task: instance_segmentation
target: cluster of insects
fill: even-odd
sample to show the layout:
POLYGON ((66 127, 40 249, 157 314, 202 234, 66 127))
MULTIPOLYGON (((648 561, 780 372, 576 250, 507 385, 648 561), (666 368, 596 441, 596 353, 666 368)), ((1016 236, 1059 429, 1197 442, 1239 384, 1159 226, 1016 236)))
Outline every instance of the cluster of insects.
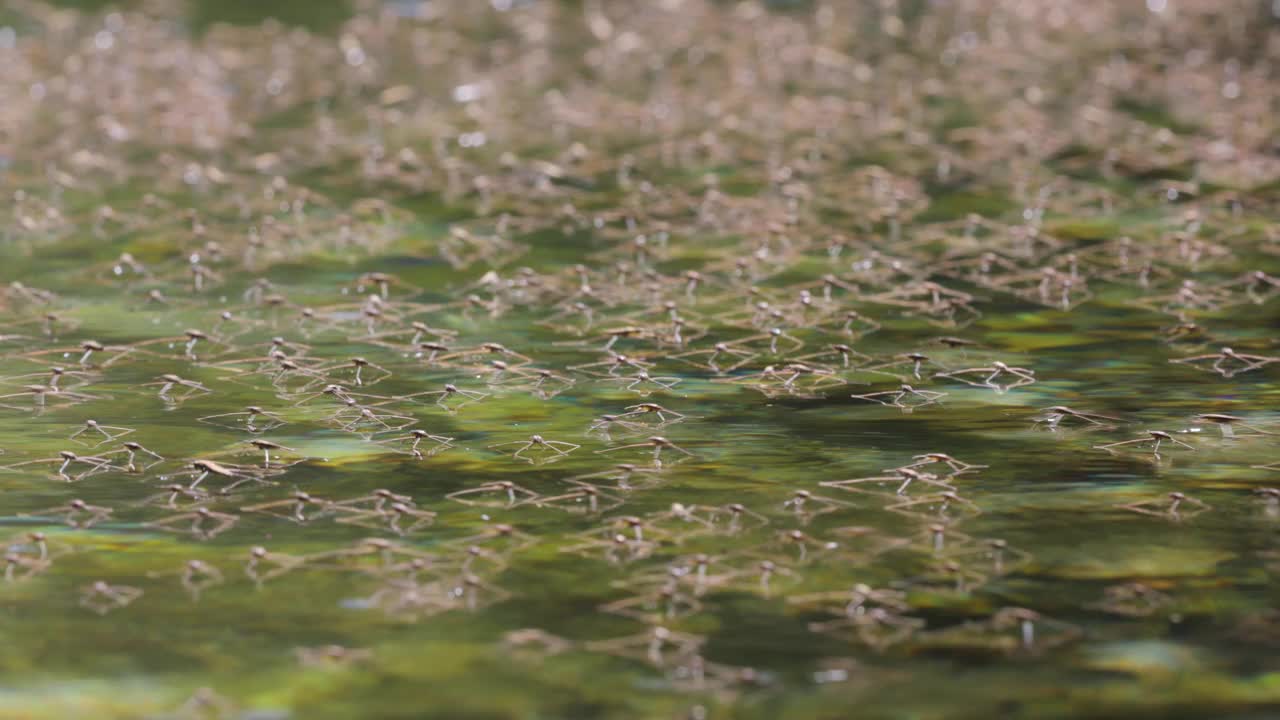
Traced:
MULTIPOLYGON (((328 583, 342 586, 341 610, 401 629, 521 601, 531 572, 593 580, 590 605, 620 632, 580 636, 568 622, 509 629, 498 643, 514 659, 589 653, 646 668, 661 689, 729 700, 784 685, 783 672, 718 650, 717 619, 745 596, 852 658, 1045 655, 1087 640, 1090 622, 1181 617, 1177 583, 1138 577, 1089 588, 1089 601, 1067 608, 1050 588, 1052 540, 1017 527, 1010 503, 1066 505, 1137 533, 1192 529, 1233 512, 1267 523, 1280 518, 1273 439, 1280 427, 1261 394, 1280 372, 1280 347, 1267 329, 1280 297, 1280 224, 1267 215, 1279 177, 1266 50, 1227 56, 1221 46, 1262 48, 1255 23, 1225 22, 1224 42, 1207 50, 1196 29, 1244 13, 1192 2, 1072 9, 1039 2, 813 4, 803 16, 749 3, 678 0, 633 8, 607 3, 394 3, 363 9, 333 39, 263 27, 219 28, 208 44, 187 37, 164 11, 71 13, 21 1, 18 29, 0 28, 0 190, 0 253, 13 260, 0 287, 0 479, 6 490, 5 582, 39 595, 60 574, 74 579, 71 603, 91 617, 165 611, 177 590, 194 605, 328 583), (1050 467, 1019 464, 1015 447, 1082 471, 1081 485, 1119 476, 1153 480, 1077 501, 1050 467), (1011 73, 1011 37, 1024 38, 1018 56, 1075 57, 1082 36, 1117 49, 1082 73, 1047 60, 1011 73), (85 561, 133 542, 145 570, 127 574, 85 561), (582 25, 584 53, 552 51, 549 28, 582 25), (1182 469, 1227 466, 1223 483, 1194 485, 1182 469), (1164 405, 1142 395, 1162 383, 1195 388, 1164 405)), ((340 671, 381 661, 357 636, 294 647, 299 666, 340 671)), ((238 705, 205 687, 177 709, 185 717, 235 717, 238 705)), ((815 683, 858 675, 837 663, 814 673, 815 683)), ((1269 546, 1251 556, 1263 574, 1278 571, 1269 546)), ((1273 628, 1277 619, 1260 611, 1241 624, 1273 628)))

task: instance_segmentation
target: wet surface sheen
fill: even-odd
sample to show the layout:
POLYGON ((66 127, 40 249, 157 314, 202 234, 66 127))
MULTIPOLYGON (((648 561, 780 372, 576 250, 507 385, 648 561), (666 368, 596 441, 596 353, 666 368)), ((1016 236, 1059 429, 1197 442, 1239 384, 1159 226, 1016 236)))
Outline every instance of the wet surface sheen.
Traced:
POLYGON ((1056 21, 1047 3, 886 4, 857 11, 821 3, 730 4, 683 1, 641 11, 592 3, 302 5, 267 23, 241 3, 137 4, 124 13, 18 3, 0 12, 3 97, 0 232, 0 523, 8 554, 0 596, 0 717, 21 718, 778 718, 1268 717, 1280 707, 1276 420, 1277 226, 1264 71, 1274 19, 1240 3, 1162 11, 1092 8, 1056 21), (1030 56, 1023 79, 1005 75, 1012 58, 1030 56), (1200 64, 1161 64, 1196 50, 1200 64))

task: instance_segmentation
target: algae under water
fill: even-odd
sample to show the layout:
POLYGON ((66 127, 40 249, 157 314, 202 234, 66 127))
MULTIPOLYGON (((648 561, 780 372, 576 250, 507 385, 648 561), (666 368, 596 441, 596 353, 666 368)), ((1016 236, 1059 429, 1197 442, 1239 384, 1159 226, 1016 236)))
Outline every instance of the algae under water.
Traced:
POLYGON ((1252 2, 1059 3, 998 0, 940 3, 562 2, 279 4, 275 21, 246 3, 14 3, 0 7, 0 257, 0 518, 7 556, 0 591, 0 718, 811 718, 1269 717, 1280 708, 1280 536, 1276 329, 1280 295, 1275 66, 1280 47, 1272 8, 1252 2))

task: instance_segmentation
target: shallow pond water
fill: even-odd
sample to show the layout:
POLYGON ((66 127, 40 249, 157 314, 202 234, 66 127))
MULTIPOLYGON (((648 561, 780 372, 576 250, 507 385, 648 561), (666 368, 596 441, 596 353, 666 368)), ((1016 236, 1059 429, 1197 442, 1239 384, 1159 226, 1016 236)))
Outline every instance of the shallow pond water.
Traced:
MULTIPOLYGON (((1276 184, 1213 181, 1212 129, 1178 114, 1177 98, 1139 102, 1116 90, 1116 138, 1167 132, 1116 157, 1082 130, 1040 155, 1000 144, 913 140, 845 106, 834 128, 779 99, 777 128, 729 89, 716 138, 663 103, 692 108, 697 71, 670 88, 622 59, 567 48, 686 53, 678 22, 752 32, 753 49, 854 47, 862 29, 822 41, 825 6, 663 2, 664 21, 593 3, 497 3, 470 11, 407 3, 319 13, 312 33, 260 21, 239 4, 142 5, 144 13, 15 4, 6 90, 26 89, 7 122, 0 341, 0 523, 8 534, 5 583, 0 583, 0 717, 878 718, 1269 717, 1280 709, 1277 450, 1276 184), (617 116, 585 117, 568 106, 608 91, 617 116), (500 88, 525 95, 487 105, 500 88)), ((707 62, 759 71, 762 98, 831 97, 858 55, 814 55, 840 77, 737 57, 725 37, 706 37, 707 62)), ((940 24, 967 43, 966 16, 907 4, 872 21, 903 47, 873 46, 890 79, 940 24)), ((945 87, 916 98, 925 131, 1004 127, 945 87)), ((1119 23, 1141 59, 1182 52, 1177 24, 1155 40, 1119 23)), ((973 18, 1031 23, 1002 2, 972 3, 973 18)))

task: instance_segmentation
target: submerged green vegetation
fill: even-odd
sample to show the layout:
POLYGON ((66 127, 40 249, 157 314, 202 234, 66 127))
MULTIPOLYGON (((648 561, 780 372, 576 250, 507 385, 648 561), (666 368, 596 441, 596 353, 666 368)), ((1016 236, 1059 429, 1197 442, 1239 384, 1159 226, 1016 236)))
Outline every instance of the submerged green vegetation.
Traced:
POLYGON ((1176 0, 1120 3, 978 0, 947 2, 479 2, 287 3, 265 20, 259 3, 11 3, 0 9, 0 520, 6 560, 0 591, 0 718, 1269 718, 1280 708, 1280 463, 1277 397, 1280 254, 1276 12, 1267 2, 1176 0))

